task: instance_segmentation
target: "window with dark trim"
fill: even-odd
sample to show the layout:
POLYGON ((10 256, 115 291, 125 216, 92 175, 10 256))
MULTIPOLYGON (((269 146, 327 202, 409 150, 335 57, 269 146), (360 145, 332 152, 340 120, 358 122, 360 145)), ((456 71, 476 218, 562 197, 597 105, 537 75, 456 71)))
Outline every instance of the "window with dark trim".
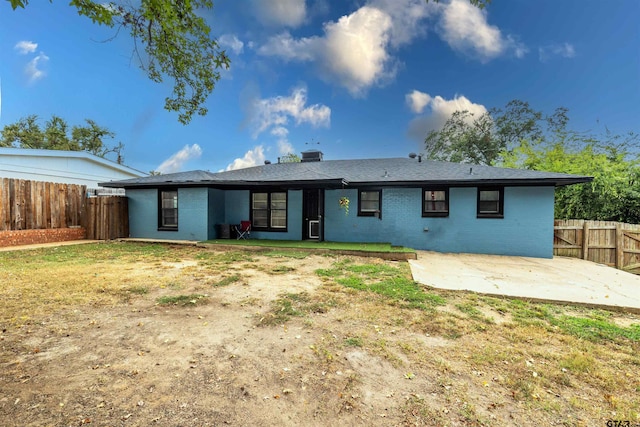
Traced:
POLYGON ((478 187, 477 208, 477 218, 504 218, 504 187, 478 187))
POLYGON ((358 195, 358 216, 372 216, 381 217, 381 208, 382 190, 359 190, 358 195))
POLYGON ((445 217, 449 216, 449 188, 433 187, 431 188, 423 188, 422 195, 422 217, 445 217))
POLYGON ((251 215, 252 229, 264 231, 287 231, 287 191, 273 191, 271 192, 252 192, 250 201, 251 205, 251 215))
POLYGON ((178 190, 164 190, 160 189, 158 192, 158 203, 159 207, 158 212, 158 230, 178 231, 178 190))

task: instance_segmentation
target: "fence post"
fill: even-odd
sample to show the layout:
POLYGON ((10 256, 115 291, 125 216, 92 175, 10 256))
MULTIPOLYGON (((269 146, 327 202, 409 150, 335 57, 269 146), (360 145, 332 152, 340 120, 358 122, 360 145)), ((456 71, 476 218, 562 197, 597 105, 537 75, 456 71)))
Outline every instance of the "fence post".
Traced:
POLYGON ((623 231, 620 224, 616 224, 616 236, 615 240, 616 250, 616 265, 615 263, 617 269, 622 269, 624 261, 624 236, 623 231))
POLYGON ((583 225, 583 234, 582 251, 583 249, 582 257, 584 260, 588 259, 589 245, 589 228, 588 223, 586 220, 583 225))

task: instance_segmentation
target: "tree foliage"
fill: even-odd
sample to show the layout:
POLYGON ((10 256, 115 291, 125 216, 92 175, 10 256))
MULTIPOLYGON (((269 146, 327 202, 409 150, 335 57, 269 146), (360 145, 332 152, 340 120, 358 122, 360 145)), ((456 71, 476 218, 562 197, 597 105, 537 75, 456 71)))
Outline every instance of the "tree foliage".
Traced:
POLYGON ((279 163, 292 163, 301 162, 301 157, 296 154, 290 152, 280 157, 279 158, 279 163))
POLYGON ((500 142, 492 135, 493 123, 491 116, 487 113, 475 118, 473 114, 467 111, 455 111, 440 131, 431 131, 427 136, 425 141, 426 149, 426 155, 429 159, 457 162, 466 162, 476 164, 491 164, 496 161, 501 150, 500 142))
POLYGON ((116 153, 118 164, 123 162, 122 152, 124 147, 122 143, 112 147, 106 146, 104 140, 116 136, 113 132, 106 128, 99 125, 93 120, 85 119, 86 125, 69 127, 66 121, 59 116, 53 115, 45 124, 43 128, 40 126, 38 116, 32 115, 20 119, 17 123, 6 125, 0 132, 0 147, 9 147, 33 149, 42 149, 76 151, 85 151, 104 158, 110 153, 116 153))
POLYGON ((591 183, 561 187, 556 190, 556 218, 576 218, 640 223, 640 158, 637 134, 618 135, 607 131, 600 134, 589 132, 579 132, 569 128, 568 109, 559 107, 550 116, 534 109, 526 102, 514 99, 503 108, 495 108, 478 118, 466 111, 456 112, 447 121, 441 130, 429 132, 425 140, 426 155, 431 159, 481 164, 592 176, 595 178, 591 183))
POLYGON ((556 189, 555 216, 560 219, 569 219, 573 218, 640 223, 640 156, 631 149, 638 138, 633 134, 625 136, 612 135, 608 132, 597 137, 591 135, 565 131, 536 145, 524 139, 519 146, 510 152, 503 153, 503 165, 509 167, 517 167, 535 170, 557 172, 593 176, 594 180, 590 183, 560 187, 556 189))
POLYGON ((442 129, 429 132, 425 140, 426 155, 429 159, 490 165, 500 162, 502 152, 515 148, 522 140, 540 141, 547 132, 557 132, 563 129, 568 121, 566 108, 558 108, 551 116, 545 116, 542 112, 534 110, 527 102, 519 100, 512 100, 503 108, 493 108, 486 113, 478 117, 467 111, 456 111, 445 123, 442 129))
MULTIPOLYGON (((178 113, 178 120, 184 124, 189 123, 195 113, 205 115, 208 109, 203 105, 220 78, 220 69, 229 69, 230 59, 210 34, 210 28, 197 12, 203 9, 208 10, 213 8, 213 2, 209 0, 142 0, 138 2, 119 1, 103 2, 88 0, 71 0, 70 5, 76 8, 79 14, 87 17, 95 23, 116 29, 116 36, 122 28, 127 31, 134 41, 134 52, 143 70, 152 81, 161 83, 166 76, 173 80, 173 94, 165 99, 165 109, 178 113), (139 45, 143 50, 143 54, 139 49, 139 45)), ((8 0, 14 9, 28 6, 28 0, 8 0)))

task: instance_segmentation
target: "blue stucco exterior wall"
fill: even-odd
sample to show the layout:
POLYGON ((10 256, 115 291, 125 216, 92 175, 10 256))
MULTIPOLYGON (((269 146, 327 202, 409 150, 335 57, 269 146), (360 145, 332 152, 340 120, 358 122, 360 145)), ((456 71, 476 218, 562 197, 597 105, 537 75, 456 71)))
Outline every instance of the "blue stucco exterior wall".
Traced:
POLYGON ((252 232, 251 236, 258 239, 277 240, 302 240, 302 191, 298 190, 288 190, 287 209, 287 232, 252 232))
POLYGON ((422 197, 420 188, 391 188, 383 190, 381 219, 373 217, 358 217, 357 190, 326 190, 325 195, 325 239, 331 241, 388 242, 417 249, 445 252, 462 252, 541 257, 552 258, 553 244, 554 187, 506 187, 504 193, 504 219, 476 218, 477 188, 450 188, 450 215, 445 218, 422 218, 422 197), (338 199, 345 195, 351 200, 349 215, 339 208, 338 199))
MULTIPOLYGON (((302 191, 296 190, 290 190, 288 193, 287 216, 287 232, 271 232, 251 231, 251 238, 270 240, 301 240, 302 236, 302 191)), ((247 190, 234 190, 230 191, 226 191, 225 197, 226 211, 226 221, 230 224, 238 224, 243 220, 248 220, 250 217, 250 192, 247 190)))
MULTIPOLYGON (((460 252, 543 257, 553 257, 554 187, 506 187, 504 191, 504 219, 476 218, 477 188, 449 188, 450 215, 444 218, 422 218, 422 190, 418 188, 383 188, 381 218, 358 216, 358 189, 325 190, 324 237, 327 241, 384 242, 419 249, 446 252, 460 252), (339 206, 338 201, 343 195, 351 200, 348 216, 339 206)), ((246 190, 221 190, 202 188, 180 188, 178 192, 179 223, 178 231, 158 231, 158 189, 128 190, 130 227, 130 237, 165 239, 203 240, 218 238, 215 224, 236 224, 250 218, 250 192, 246 190)), ((288 232, 251 232, 251 239, 302 240, 302 190, 289 190, 288 195, 288 232)))
POLYGON ((225 222, 231 224, 238 224, 244 220, 249 220, 249 208, 250 204, 249 202, 250 192, 247 190, 232 190, 228 191, 225 191, 225 222))
POLYGON ((136 238, 176 239, 183 240, 206 240, 208 236, 209 225, 208 214, 209 201, 207 188, 179 188, 178 193, 178 231, 172 231, 158 230, 158 189, 146 189, 128 190, 127 195, 129 199, 129 218, 130 236, 136 238))

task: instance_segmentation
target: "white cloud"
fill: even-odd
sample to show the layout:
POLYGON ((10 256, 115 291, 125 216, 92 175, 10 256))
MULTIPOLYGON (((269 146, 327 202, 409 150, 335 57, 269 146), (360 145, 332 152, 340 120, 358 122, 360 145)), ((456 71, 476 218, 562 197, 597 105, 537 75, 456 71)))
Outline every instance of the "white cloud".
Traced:
POLYGON ((285 138, 287 137, 289 132, 287 128, 280 126, 276 126, 278 127, 274 127, 271 131, 271 134, 280 138, 285 138))
MULTIPOLYGON (((292 90, 291 96, 286 97, 280 96, 264 99, 254 99, 250 106, 249 119, 254 129, 253 134, 254 140, 260 134, 269 129, 285 128, 291 118, 296 125, 305 124, 309 124, 314 127, 328 127, 330 123, 331 109, 325 105, 317 104, 307 106, 307 89, 300 87, 292 90)), ((282 129, 275 131, 282 133, 282 129)))
POLYGON ((430 16, 438 12, 441 8, 435 1, 427 2, 423 0, 370 0, 369 5, 385 12, 391 18, 392 24, 391 28, 389 32, 391 46, 397 47, 410 42, 416 38, 427 34, 428 25, 423 21, 430 16))
POLYGON ((259 21, 268 26, 282 26, 295 28, 301 25, 305 20, 307 12, 305 0, 253 0, 253 8, 259 21))
POLYGON ((259 145, 247 151, 242 158, 236 158, 232 163, 227 166, 226 171, 240 169, 259 165, 264 164, 265 158, 263 145, 259 145))
POLYGON ((407 104, 414 113, 419 114, 423 112, 425 107, 428 105, 432 98, 429 94, 421 92, 417 90, 414 90, 410 93, 405 95, 405 99, 407 104))
POLYGON ((392 23, 390 16, 379 9, 365 6, 350 15, 341 17, 337 22, 333 22, 325 25, 325 36, 322 50, 318 64, 321 68, 325 77, 331 80, 335 79, 354 96, 362 96, 370 86, 385 78, 393 76, 395 72, 391 65, 391 57, 387 50, 389 42, 392 23))
POLYGON ((26 64, 24 71, 28 78, 29 82, 34 82, 46 76, 46 72, 41 69, 42 63, 47 62, 50 58, 42 52, 26 64))
POLYGON ((499 28, 487 23, 487 11, 474 6, 467 0, 452 0, 448 5, 444 6, 438 29, 441 38, 447 42, 451 48, 459 52, 476 58, 482 62, 487 62, 509 51, 513 51, 516 57, 521 58, 527 51, 526 47, 511 36, 503 36, 499 28))
POLYGON ((14 49, 18 51, 18 53, 22 54, 26 54, 35 52, 38 46, 38 44, 31 41, 19 41, 14 47, 14 49))
POLYGON ((307 90, 303 86, 293 89, 290 96, 280 96, 264 99, 256 96, 248 102, 247 112, 248 116, 247 120, 252 128, 252 138, 256 138, 262 133, 266 131, 277 138, 278 154, 283 155, 295 152, 295 148, 288 140, 288 127, 291 121, 296 125, 308 124, 315 128, 320 127, 326 127, 330 126, 331 108, 321 104, 307 105, 307 90))
POLYGON ((183 166, 190 160, 199 158, 202 153, 201 147, 197 144, 190 145, 192 146, 187 145, 163 162, 156 170, 164 174, 173 173, 182 171, 183 166))
POLYGON ((272 37, 263 45, 256 49, 258 53, 265 56, 275 56, 287 61, 295 60, 296 61, 311 61, 315 59, 322 48, 322 40, 318 37, 314 37, 295 39, 286 31, 272 37))
POLYGON ((574 45, 566 42, 564 43, 560 43, 543 46, 538 49, 539 53, 539 61, 545 62, 555 56, 559 56, 565 58, 572 58, 576 55, 574 45))
POLYGON ((278 146, 278 153, 281 155, 286 155, 290 153, 295 153, 295 149, 291 143, 285 139, 280 139, 277 144, 278 146))
POLYGON ((244 43, 235 36, 237 35, 225 34, 218 38, 218 42, 221 47, 231 50, 234 54, 238 55, 243 53, 244 47, 244 43))
POLYGON ((296 38, 288 30, 272 37, 256 49, 260 55, 276 57, 286 61, 309 62, 323 80, 347 89, 352 96, 364 96, 371 86, 385 84, 395 77, 398 61, 394 55, 399 47, 427 34, 429 18, 438 16, 437 30, 441 37, 452 49, 486 62, 508 52, 518 58, 524 57, 529 49, 512 35, 503 35, 499 28, 488 23, 486 11, 471 5, 468 0, 453 0, 448 4, 415 0, 368 0, 364 5, 350 14, 342 16, 337 20, 324 23, 322 34, 296 38))
MULTIPOLYGON (((49 60, 49 57, 41 51, 40 53, 31 59, 24 68, 24 72, 27 77, 29 82, 32 83, 45 77, 46 73, 42 68, 43 64, 49 60)), ((31 41, 19 41, 13 48, 20 54, 25 55, 33 53, 37 50, 38 44, 31 41)))
POLYGON ((389 67, 390 57, 386 50, 389 43, 389 33, 391 26, 391 18, 379 9, 365 6, 350 15, 341 17, 337 22, 325 23, 323 37, 317 36, 295 39, 288 33, 283 33, 272 38, 257 50, 262 55, 276 56, 286 60, 313 61, 321 76, 326 80, 344 87, 353 95, 362 95, 370 86, 384 77, 393 74, 393 70, 389 67))
POLYGON ((518 59, 522 59, 529 51, 529 50, 523 43, 519 42, 512 37, 514 36, 507 36, 507 45, 512 49, 514 54, 518 59))
POLYGON ((294 153, 295 149, 293 145, 288 141, 288 136, 289 132, 288 129, 282 126, 276 126, 270 131, 271 135, 275 136, 277 138, 277 142, 278 154, 285 155, 289 153, 294 153))
POLYGON ((467 111, 474 115, 475 119, 487 112, 487 109, 483 105, 474 103, 465 97, 456 95, 453 99, 447 100, 439 96, 432 97, 425 93, 423 94, 429 97, 429 102, 424 105, 430 107, 430 112, 415 118, 409 123, 408 136, 413 139, 419 141, 424 141, 427 133, 433 130, 440 130, 445 123, 455 111, 467 111))
POLYGON ((324 80, 346 88, 352 96, 363 96, 373 84, 382 84, 395 76, 397 62, 392 53, 393 49, 405 44, 426 33, 425 18, 438 9, 437 5, 419 0, 371 0, 368 4, 348 15, 324 24, 324 34, 310 37, 294 38, 287 31, 271 38, 257 50, 259 54, 278 57, 287 61, 312 62, 320 75, 324 80))
POLYGON ((270 133, 276 137, 277 137, 277 146, 279 155, 285 155, 290 153, 294 153, 296 151, 294 147, 288 140, 288 136, 289 132, 287 128, 281 126, 277 126, 272 129, 270 133))

